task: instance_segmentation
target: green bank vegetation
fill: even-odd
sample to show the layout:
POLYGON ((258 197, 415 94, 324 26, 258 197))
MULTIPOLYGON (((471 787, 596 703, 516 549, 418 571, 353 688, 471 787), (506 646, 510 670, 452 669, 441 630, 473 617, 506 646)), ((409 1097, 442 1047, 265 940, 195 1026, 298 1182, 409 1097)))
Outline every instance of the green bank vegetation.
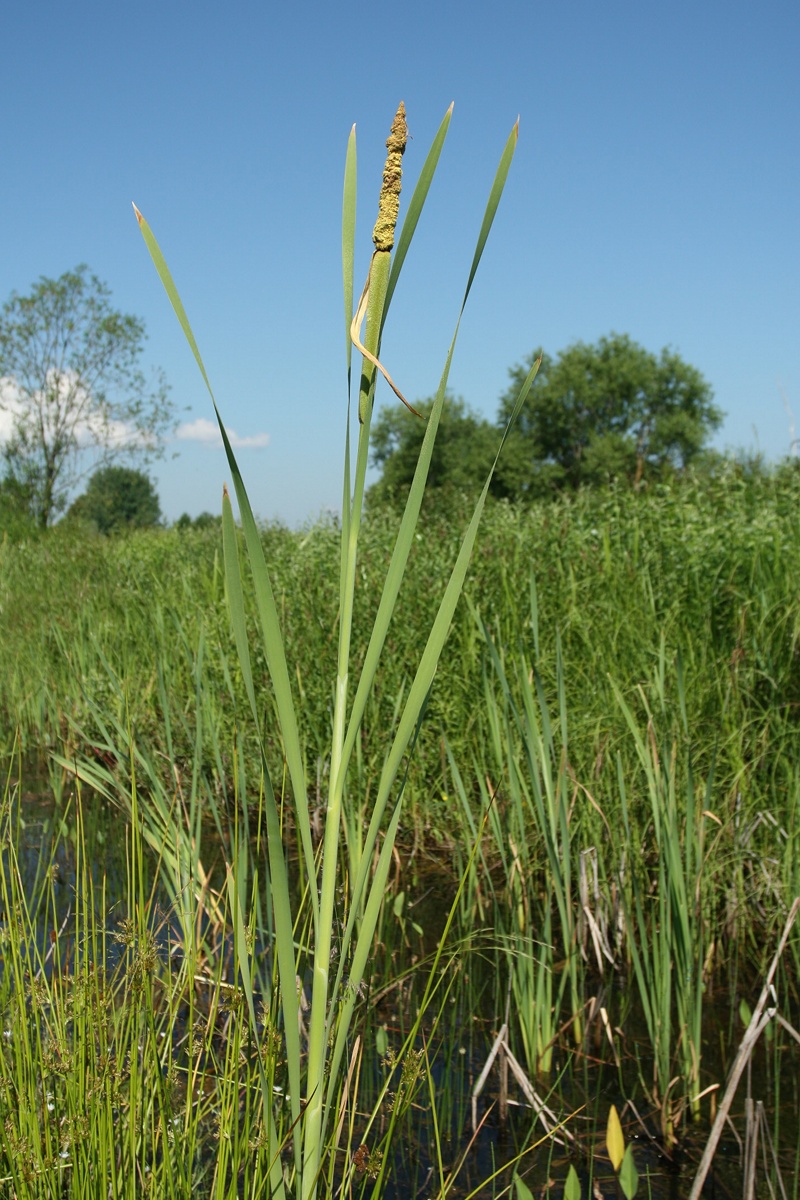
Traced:
MULTIPOLYGON (((638 486, 572 491, 522 507, 488 500, 491 472, 479 496, 421 509, 438 423, 445 408, 451 345, 404 508, 363 503, 381 326, 445 139, 451 112, 445 114, 394 247, 381 218, 366 289, 354 301, 355 140, 348 143, 343 231, 347 341, 361 351, 346 447, 342 518, 295 531, 256 525, 232 451, 226 447, 242 523, 224 496, 221 526, 141 531, 119 539, 92 538, 67 522, 43 536, 0 544, 0 722, 8 769, 2 803, 3 927, 0 1189, 9 1195, 303 1196, 426 1190, 430 1195, 530 1193, 523 1176, 537 1160, 573 1200, 606 1178, 632 1197, 646 1169, 629 1142, 634 1118, 667 1155, 712 1114, 755 998, 798 890, 799 535, 800 474, 793 463, 772 471, 726 461, 638 486), (504 1163, 477 1178, 464 1098, 473 1086, 476 1113, 489 1112, 473 1074, 490 1047, 499 1072, 498 1111, 515 1089, 531 1115, 504 1163), (44 760, 57 806, 29 873, 25 809, 16 799, 34 753, 44 760), (123 817, 122 896, 110 901, 102 806, 123 817), (629 1141, 592 1072, 603 1063, 614 1079, 629 1141), (414 903, 432 884, 445 893, 427 935, 414 903), (708 1054, 709 1000, 724 998, 719 1041, 708 1054)), ((773 1181, 788 1150, 778 1116, 800 944, 792 931, 769 997, 766 1068, 778 1157, 757 1169, 773 1181)), ((515 128, 501 157, 464 296, 469 294, 516 144, 515 128)), ((186 315, 153 234, 140 216, 148 248, 205 378, 186 315)), ((403 109, 393 125, 382 196, 397 197, 403 109)), ((519 381, 508 441, 537 367, 519 381)), ((757 1115, 748 1126, 750 1165, 759 1128, 757 1115)))
MULTIPOLYGON (((800 473, 791 464, 775 473, 749 472, 733 464, 713 478, 672 484, 638 494, 625 490, 589 492, 524 509, 493 505, 485 515, 461 605, 457 608, 409 771, 405 829, 415 824, 446 840, 453 814, 441 798, 451 790, 441 767, 442 733, 463 767, 478 736, 486 651, 476 612, 502 645, 535 661, 551 698, 556 696, 556 638, 560 639, 566 702, 571 715, 571 760, 580 777, 598 779, 614 794, 614 749, 627 728, 611 681, 636 705, 661 676, 673 678, 669 720, 680 715, 674 690, 679 654, 684 678, 686 714, 697 746, 716 749, 715 774, 719 785, 757 793, 765 803, 779 759, 768 753, 782 725, 789 736, 798 705, 796 575, 800 550, 795 514, 800 491, 800 473), (533 581, 537 607, 535 638, 530 606, 533 581)), ((103 745, 98 713, 123 710, 137 739, 164 753, 168 726, 174 756, 192 759, 196 738, 185 708, 195 689, 197 654, 203 653, 204 704, 219 739, 230 740, 245 697, 232 663, 219 531, 208 529, 143 532, 122 540, 87 539, 63 528, 42 540, 2 546, 0 662, 4 684, 1 705, 6 741, 18 732, 28 751, 56 743, 65 729, 78 743, 103 745)), ((335 661, 336 576, 340 530, 334 521, 295 531, 272 525, 261 532, 301 704, 298 712, 305 757, 326 772, 324 749, 332 706, 326 671, 335 661)), ((431 583, 445 578, 456 554, 461 511, 451 505, 446 512, 428 511, 412 550, 378 686, 370 702, 367 744, 379 760, 424 627, 432 615, 431 583)), ((363 525, 353 626, 354 643, 364 654, 380 576, 392 550, 393 513, 372 510, 363 525)), ((269 698, 270 684, 263 667, 260 682, 269 698)), ((224 772, 214 786, 231 786, 224 772)))
MULTIPOLYGON (((487 510, 408 770, 399 845, 403 866, 381 916, 359 1018, 379 1041, 366 998, 390 983, 391 962, 379 948, 400 935, 405 898, 426 890, 425 858, 464 880, 451 937, 454 962, 468 962, 464 938, 482 963, 493 962, 494 991, 483 992, 475 1010, 502 1018, 511 988, 510 1045, 533 1079, 580 1052, 601 1018, 584 1007, 604 989, 620 1023, 628 1004, 645 1013, 647 1034, 638 1087, 658 1136, 681 1139, 693 1108, 708 1118, 712 1099, 695 1099, 723 1076, 705 1066, 702 1036, 705 995, 725 1004, 732 1054, 740 994, 750 995, 800 883, 797 876, 799 560, 800 473, 791 464, 770 473, 731 464, 716 476, 648 490, 589 492, 521 509, 497 503, 487 510)), ((219 529, 141 532, 123 540, 81 539, 64 528, 39 541, 3 547, 1 665, 5 745, 17 735, 28 753, 48 748, 129 811, 132 789, 146 797, 138 817, 152 848, 174 843, 170 816, 189 796, 201 878, 218 840, 201 822, 215 814, 230 856, 242 793, 258 787, 259 742, 244 720, 246 697, 231 647, 219 529)), ((330 767, 331 692, 340 530, 330 521, 295 533, 276 526, 261 531, 295 686, 312 824, 318 831, 330 767)), ((389 652, 366 714, 344 817, 345 854, 357 853, 373 810, 378 779, 432 605, 431 582, 445 578, 457 552, 458 510, 424 515, 388 638, 389 652)), ((360 585, 353 620, 354 656, 363 662, 380 579, 392 550, 393 515, 377 508, 361 526, 360 585)), ((289 798, 266 668, 257 652, 252 671, 265 700, 262 743, 270 767, 289 798)), ((54 789, 73 795, 70 771, 50 763, 54 789)), ((796 1005, 792 971, 783 980, 782 1002, 796 1005)), ((181 874, 176 861, 169 893, 178 904, 181 874)), ((184 845, 186 877, 199 869, 184 845)), ((255 630, 257 616, 249 598, 245 620, 255 630)), ((219 924, 231 921, 223 896, 219 924)), ((408 995, 420 997, 422 971, 408 995)))

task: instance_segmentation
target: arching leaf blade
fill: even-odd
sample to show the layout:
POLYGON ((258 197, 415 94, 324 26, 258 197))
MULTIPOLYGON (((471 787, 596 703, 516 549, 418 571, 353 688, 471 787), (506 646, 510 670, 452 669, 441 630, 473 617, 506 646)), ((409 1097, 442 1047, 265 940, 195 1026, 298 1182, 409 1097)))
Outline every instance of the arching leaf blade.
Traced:
POLYGON ((465 303, 470 291, 506 182, 518 140, 519 126, 519 118, 515 124, 507 140, 495 177, 485 212, 469 276, 464 298, 465 303))
POLYGON ((196 341, 183 305, 159 245, 147 222, 135 204, 132 205, 147 248, 186 338, 194 356, 209 393, 213 397, 213 392, 196 341))
POLYGON ((352 345, 350 330, 353 314, 355 242, 356 218, 357 155, 356 150, 356 128, 353 124, 348 140, 346 154, 343 191, 342 218, 342 260, 345 324, 346 357, 349 394, 351 369, 352 345))

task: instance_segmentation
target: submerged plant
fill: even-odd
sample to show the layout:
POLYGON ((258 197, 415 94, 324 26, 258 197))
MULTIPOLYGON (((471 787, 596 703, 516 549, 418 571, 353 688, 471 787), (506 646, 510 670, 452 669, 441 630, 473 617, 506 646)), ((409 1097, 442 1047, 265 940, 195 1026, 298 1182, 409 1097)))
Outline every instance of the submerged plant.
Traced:
MULTIPOLYGON (((148 248, 212 397, 236 493, 246 555, 252 578, 263 650, 274 692, 294 820, 299 833, 303 869, 309 882, 309 936, 298 957, 294 935, 300 915, 290 887, 283 841, 281 803, 271 778, 262 734, 264 701, 256 688, 244 615, 244 572, 229 493, 223 493, 223 535, 227 595, 236 646, 254 728, 260 741, 269 874, 276 946, 278 1006, 282 1010, 290 1105, 289 1125, 281 1125, 266 1076, 262 1072, 262 1102, 272 1193, 281 1199, 288 1191, 304 1200, 313 1198, 337 1148, 346 1064, 357 1002, 382 904, 401 814, 406 763, 422 720, 430 688, 464 582, 494 468, 485 483, 465 533, 384 758, 367 831, 360 846, 349 843, 349 891, 339 897, 343 818, 348 796, 348 780, 368 701, 379 674, 381 656, 414 538, 461 319, 506 180, 517 141, 517 124, 506 142, 485 210, 455 331, 448 352, 382 590, 367 649, 356 677, 352 641, 356 570, 376 380, 379 372, 401 396, 380 359, 380 334, 443 147, 453 108, 449 108, 432 143, 395 246, 406 124, 402 103, 392 125, 368 279, 354 312, 353 268, 355 251, 356 141, 352 130, 346 156, 343 215, 343 265, 349 389, 352 345, 361 352, 355 465, 351 475, 351 428, 349 400, 346 427, 341 533, 337 669, 321 856, 315 855, 308 801, 309 789, 296 705, 277 607, 259 530, 186 313, 153 233, 137 209, 136 214, 148 248), (306 1043, 298 1028, 298 983, 308 962, 312 991, 306 1043), (291 1152, 286 1166, 280 1155, 285 1146, 291 1152), (363 343, 359 330, 366 317, 363 343)), ((228 899, 235 926, 235 950, 241 986, 255 1031, 254 955, 245 864, 240 857, 228 865, 228 899)), ((534 380, 538 360, 524 380, 500 450, 534 380)))

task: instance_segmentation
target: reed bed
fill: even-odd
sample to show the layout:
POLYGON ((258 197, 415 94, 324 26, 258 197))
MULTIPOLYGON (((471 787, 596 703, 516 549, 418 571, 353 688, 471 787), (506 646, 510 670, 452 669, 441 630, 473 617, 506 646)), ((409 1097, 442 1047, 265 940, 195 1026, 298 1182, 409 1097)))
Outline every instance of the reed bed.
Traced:
MULTIPOLYGON (((661 1145, 683 1144, 711 1115, 743 1027, 738 1000, 753 995, 797 887, 797 646, 798 612, 791 503, 797 483, 792 471, 744 479, 732 467, 728 483, 740 517, 721 538, 715 533, 721 481, 685 482, 656 496, 589 495, 529 512, 490 508, 463 605, 456 610, 428 713, 408 769, 406 813, 371 952, 369 987, 359 1001, 364 1062, 422 1045, 414 1025, 427 971, 407 964, 426 955, 414 901, 429 885, 428 862, 464 885, 455 896, 448 962, 458 981, 443 1010, 460 1016, 436 1052, 452 1057, 467 1013, 475 1017, 469 1062, 478 1062, 511 1001, 509 1043, 541 1095, 557 1094, 561 1116, 584 1100, 595 1111, 587 1056, 602 1059, 661 1145), (604 516, 620 552, 599 558, 596 539, 604 516), (671 531, 689 526, 696 540, 665 544, 671 531), (697 570, 694 556, 703 545, 707 571, 697 570)), ((94 797, 104 794, 133 820, 129 797, 142 790, 136 827, 178 941, 221 972, 220 946, 231 945, 231 912, 219 862, 245 863, 243 888, 257 886, 260 908, 252 909, 263 947, 274 936, 258 814, 260 767, 246 726, 231 717, 243 707, 226 621, 223 571, 216 534, 164 531, 123 541, 5 546, 3 619, 27 630, 8 682, 13 689, 36 642, 53 663, 31 712, 43 723, 24 730, 29 746, 50 746, 48 786, 67 816, 75 802, 75 763, 94 797), (9 607, 23 562, 63 581, 9 607), (181 585, 165 568, 173 548, 186 565, 181 585), (242 795, 255 806, 243 829, 242 795)), ((342 889, 360 858, 378 777, 381 729, 394 727, 413 622, 414 570, 430 573, 430 558, 412 555, 387 668, 397 676, 391 709, 383 695, 373 701, 370 737, 357 745, 344 817, 342 889)), ((322 580, 339 531, 328 523, 301 531, 262 530, 283 612, 303 611, 312 579, 322 580)), ((298 671, 304 704, 324 712, 323 730, 310 731, 305 707, 300 713, 312 819, 326 787, 330 766, 320 749, 331 718, 322 696, 310 697, 311 669, 298 671)), ((467 1082, 454 1086, 458 1054, 450 1067, 435 1066, 448 1147, 463 1118, 467 1082)), ((351 1120, 360 1140, 370 1111, 385 1115, 382 1070, 363 1064, 351 1120)), ((778 1030, 767 1054, 768 1101, 778 1114, 792 1046, 778 1030)), ((798 943, 793 933, 778 980, 783 1014, 797 1013, 798 943)), ((389 553, 387 513, 365 516, 370 571, 389 553)), ((284 834, 301 886, 307 883, 296 829, 286 810, 284 834)), ((455 541, 448 524, 428 514, 445 563, 455 541)), ((202 1118, 194 1141, 208 1158, 213 1119, 202 1118)), ((577 1162, 585 1195, 593 1159, 588 1149, 577 1162)), ((425 1146, 436 1140, 424 1121, 414 1136, 425 1146)), ((431 1113, 424 1091, 415 1103, 431 1113)), ((566 1184, 568 1161, 556 1173, 566 1184)))
MULTIPOLYGON (((403 509, 370 509, 364 496, 382 325, 447 135, 447 112, 392 250, 403 126, 402 107, 393 125, 367 286, 354 304, 355 142, 348 143, 343 230, 348 382, 353 346, 363 357, 347 422, 342 516, 297 531, 257 525, 220 418, 241 521, 224 493, 221 528, 80 540, 66 528, 29 542, 0 544, 0 725, 7 779, 2 812, 4 953, 0 1006, 4 1021, 0 1189, 17 1196, 77 1194, 98 1185, 110 1196, 392 1194, 393 1173, 444 1198, 469 1179, 478 1130, 464 1141, 465 1094, 473 1084, 475 1113, 488 1075, 477 1066, 490 1047, 501 1124, 515 1090, 530 1112, 523 1137, 467 1194, 529 1194, 521 1173, 534 1151, 575 1200, 607 1170, 627 1197, 641 1184, 631 1140, 592 1082, 595 1064, 611 1071, 623 1114, 669 1155, 710 1118, 742 1033, 741 1002, 757 989, 798 891, 800 476, 793 463, 772 471, 733 462, 638 493, 609 490, 516 509, 474 495, 425 506, 425 482, 458 330, 447 354, 417 473, 403 509), (57 830, 29 880, 21 866, 22 780, 34 753, 48 769, 57 830), (99 830, 86 815, 100 802, 114 807, 125 827, 124 884, 111 904, 99 830), (433 938, 417 918, 427 860, 450 879, 433 938), (727 1034, 708 1052, 709 1003, 724 996, 727 1034), (68 856, 73 900, 65 912, 54 863, 68 856)), ((800 940, 787 924, 785 957, 770 967, 773 1005, 759 1032, 792 1037, 800 940)), ((513 156, 516 128, 503 149, 465 290, 466 303, 513 156)), ((207 384, 187 316, 152 230, 137 212, 147 246, 207 384)), ((767 1055, 774 1113, 780 1110, 781 1060, 767 1055)), ((754 1140, 769 1127, 760 1108, 747 1165, 755 1176, 754 1140)))
MULTIPOLYGON (((800 544, 795 517, 800 478, 793 470, 746 478, 732 465, 724 478, 680 483, 651 495, 590 494, 522 511, 499 506, 486 510, 462 604, 456 610, 408 775, 403 829, 443 843, 454 838, 454 821, 443 734, 466 776, 485 743, 476 699, 484 695, 484 641, 476 610, 496 643, 534 659, 548 699, 557 693, 556 639, 560 637, 571 765, 584 786, 616 795, 616 748, 630 737, 614 684, 639 717, 646 712, 641 691, 667 731, 682 724, 676 674, 680 654, 686 720, 701 778, 714 760, 715 783, 741 836, 772 847, 785 870, 794 870, 794 854, 774 830, 795 803, 796 770, 793 746, 800 700, 797 665, 800 544), (536 625, 531 615, 531 579, 536 591, 536 625)), ((139 742, 183 765, 195 756, 195 698, 201 652, 203 719, 210 733, 203 765, 219 793, 231 793, 232 773, 225 753, 217 763, 210 744, 228 744, 246 699, 231 651, 219 533, 153 532, 118 541, 82 541, 56 529, 45 542, 3 546, 0 579, 0 710, 6 747, 17 736, 32 753, 67 736, 78 748, 103 744, 99 713, 124 713, 139 742)), ((328 774, 331 700, 325 669, 335 665, 336 571, 340 530, 326 522, 298 532, 268 527, 262 535, 297 687, 299 728, 314 796, 328 774)), ((367 779, 375 775, 431 609, 431 580, 444 576, 456 553, 455 515, 422 514, 424 536, 412 549, 381 673, 368 704, 361 766, 367 779)), ((389 514, 366 512, 359 563, 364 585, 354 598, 353 653, 364 656, 380 573, 392 549, 389 514)), ((755 889, 751 910, 764 909, 775 867, 759 881, 737 867, 731 874, 739 912, 746 912, 746 889, 755 889)), ((272 689, 257 648, 253 667, 267 697, 272 689)), ((245 759, 257 763, 253 737, 239 728, 245 759)), ((271 767, 280 770, 280 744, 267 740, 271 767)), ((254 629, 255 615, 246 596, 248 624, 254 629)), ((608 819, 620 812, 617 798, 608 819)))

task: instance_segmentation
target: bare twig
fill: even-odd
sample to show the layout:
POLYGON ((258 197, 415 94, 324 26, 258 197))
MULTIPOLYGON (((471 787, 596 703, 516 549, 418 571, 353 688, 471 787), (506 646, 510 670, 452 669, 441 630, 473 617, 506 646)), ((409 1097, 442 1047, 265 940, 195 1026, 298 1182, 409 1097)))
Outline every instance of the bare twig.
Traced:
POLYGON ((800 907, 800 896, 794 901, 785 925, 779 944, 771 964, 757 1004, 736 1056, 724 1095, 689 1195, 688 1200, 699 1200, 704 1183, 714 1157, 719 1139, 739 1082, 759 1037, 769 1022, 776 1014, 776 1007, 765 1010, 768 998, 774 995, 772 984, 777 967, 800 907))

